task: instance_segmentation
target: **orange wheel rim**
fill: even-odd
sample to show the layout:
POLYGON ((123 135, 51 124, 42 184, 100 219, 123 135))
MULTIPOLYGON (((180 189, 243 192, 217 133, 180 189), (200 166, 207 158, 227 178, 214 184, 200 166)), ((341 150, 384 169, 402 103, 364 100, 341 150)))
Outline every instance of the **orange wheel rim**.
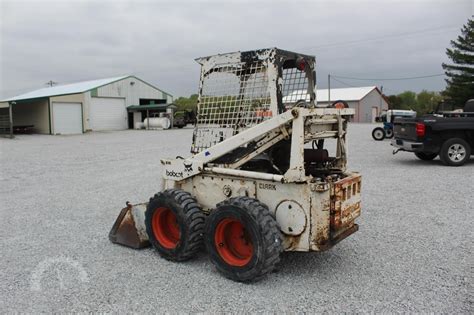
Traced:
POLYGON ((253 244, 250 236, 241 222, 236 219, 226 218, 219 222, 216 228, 214 241, 219 255, 228 265, 242 267, 249 263, 253 255, 253 244))
POLYGON ((177 220, 176 216, 169 208, 161 207, 156 209, 153 215, 152 220, 152 225, 153 233, 156 239, 163 247, 168 249, 172 249, 176 247, 180 239, 180 229, 177 220))

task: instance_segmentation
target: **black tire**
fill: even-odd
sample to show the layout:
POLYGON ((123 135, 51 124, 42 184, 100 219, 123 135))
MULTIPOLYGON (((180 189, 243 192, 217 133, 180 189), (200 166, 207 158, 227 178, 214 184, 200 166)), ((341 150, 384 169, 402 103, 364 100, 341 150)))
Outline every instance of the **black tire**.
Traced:
POLYGON ((460 138, 453 138, 445 141, 442 146, 439 155, 441 160, 445 165, 452 166, 460 166, 466 163, 467 160, 469 160, 471 153, 471 149, 468 143, 464 140, 460 138))
POLYGON ((182 190, 176 189, 169 189, 156 194, 150 200, 145 213, 145 223, 147 232, 150 242, 162 257, 172 261, 183 261, 188 260, 194 256, 202 246, 205 221, 205 215, 195 199, 188 193, 182 190), (175 234, 178 229, 178 235, 175 234))
POLYGON ((420 159, 425 161, 429 161, 432 160, 438 156, 438 154, 436 153, 431 153, 415 152, 415 156, 420 159))
POLYGON ((275 219, 270 212, 267 206, 255 199, 247 197, 235 197, 224 201, 218 204, 215 210, 213 210, 207 219, 205 233, 205 244, 211 260, 221 274, 230 279, 241 282, 248 282, 257 281, 275 269, 280 259, 280 254, 283 250, 282 241, 282 235, 275 219), (227 224, 231 225, 227 230, 227 224))
POLYGON ((384 130, 385 132, 385 138, 390 139, 394 137, 394 134, 393 129, 386 129, 384 130))
POLYGON ((377 141, 381 141, 384 140, 385 136, 385 131, 384 129, 380 127, 377 127, 373 129, 372 134, 373 139, 377 141))

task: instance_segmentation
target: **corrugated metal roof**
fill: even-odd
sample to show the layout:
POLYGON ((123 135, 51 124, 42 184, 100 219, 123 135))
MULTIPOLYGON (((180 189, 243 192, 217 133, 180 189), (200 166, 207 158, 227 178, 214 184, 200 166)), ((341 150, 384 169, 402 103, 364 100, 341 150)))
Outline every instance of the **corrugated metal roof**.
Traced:
MULTIPOLYGON (((367 87, 339 88, 335 88, 330 90, 331 96, 331 101, 341 100, 348 101, 358 101, 365 97, 369 93, 377 87, 375 86, 369 86, 367 87)), ((291 93, 283 98, 283 102, 295 102, 301 99, 301 95, 305 92, 297 90, 291 93)), ((316 98, 317 102, 328 102, 328 89, 317 89, 316 94, 316 98)), ((305 101, 309 101, 309 96, 308 94, 305 101)))
MULTIPOLYGON (((366 87, 361 87, 343 88, 339 88, 331 89, 330 92, 331 101, 341 100, 348 101, 358 101, 363 98, 373 90, 376 89, 376 86, 370 86, 366 87)), ((316 97, 318 102, 328 102, 328 89, 317 89, 316 97)))
POLYGON ((105 85, 130 77, 131 76, 121 76, 119 77, 109 78, 87 81, 79 82, 70 84, 60 85, 52 87, 43 88, 23 94, 4 100, 5 101, 15 101, 47 97, 60 95, 64 95, 80 93, 105 85))

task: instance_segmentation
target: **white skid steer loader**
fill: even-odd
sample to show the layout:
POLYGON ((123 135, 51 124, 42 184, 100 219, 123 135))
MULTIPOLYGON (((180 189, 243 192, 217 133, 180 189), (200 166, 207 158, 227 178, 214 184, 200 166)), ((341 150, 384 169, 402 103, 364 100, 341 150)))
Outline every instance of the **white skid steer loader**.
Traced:
POLYGON ((148 203, 135 205, 127 204, 118 217, 109 235, 112 242, 136 248, 152 245, 164 259, 182 261, 192 258, 204 243, 212 262, 224 276, 237 281, 255 281, 272 271, 277 265, 281 251, 324 251, 358 230, 358 225, 354 222, 361 212, 361 177, 358 173, 346 171, 347 152, 346 147, 347 122, 354 113, 343 100, 326 107, 318 107, 315 102, 315 57, 272 48, 224 54, 196 59, 202 66, 199 91, 197 120, 194 132, 190 158, 161 159, 163 170, 163 190, 151 198, 148 203), (328 149, 331 142, 334 146, 332 153, 328 149))

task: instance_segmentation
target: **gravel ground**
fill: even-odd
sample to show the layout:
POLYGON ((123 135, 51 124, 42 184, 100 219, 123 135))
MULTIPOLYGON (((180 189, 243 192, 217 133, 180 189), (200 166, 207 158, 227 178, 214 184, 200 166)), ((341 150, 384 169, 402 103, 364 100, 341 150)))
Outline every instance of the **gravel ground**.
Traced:
POLYGON ((460 168, 444 167, 438 159, 431 162, 418 161, 412 154, 402 152, 392 157, 389 141, 380 142, 372 141, 370 133, 374 125, 351 125, 349 142, 350 169, 363 173, 363 214, 358 220, 360 231, 325 253, 284 253, 279 270, 256 284, 236 283, 219 276, 203 252, 194 260, 184 263, 172 263, 160 258, 152 249, 134 250, 111 244, 107 237, 110 227, 127 199, 133 202, 145 201, 160 189, 160 158, 187 154, 191 138, 191 129, 152 132, 142 131, 129 131, 68 136, 23 135, 13 140, 0 138, 0 249, 0 312, 178 312, 408 312, 473 313, 473 194, 474 160, 460 168))

